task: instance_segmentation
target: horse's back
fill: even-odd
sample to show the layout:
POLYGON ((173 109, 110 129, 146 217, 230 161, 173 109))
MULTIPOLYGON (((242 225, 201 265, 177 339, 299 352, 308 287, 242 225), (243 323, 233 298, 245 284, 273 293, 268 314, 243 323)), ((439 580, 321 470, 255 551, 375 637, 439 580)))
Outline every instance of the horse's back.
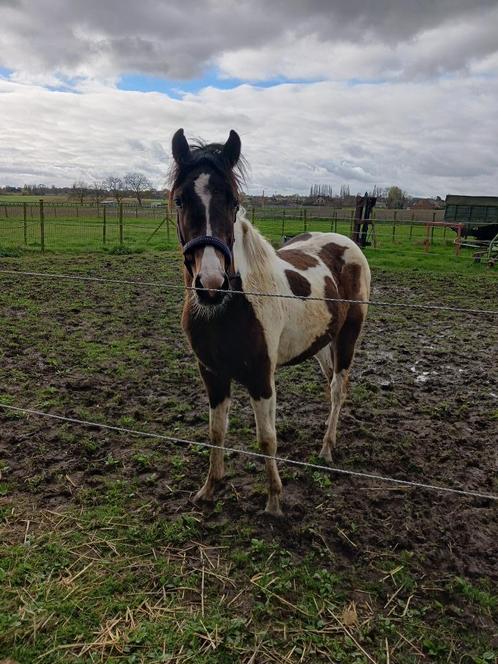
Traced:
POLYGON ((368 262, 362 251, 354 241, 347 237, 338 233, 306 232, 290 239, 277 252, 280 258, 291 263, 298 269, 305 269, 313 262, 324 265, 326 269, 330 272, 338 290, 343 292, 345 287, 350 297, 356 296, 360 299, 368 299, 370 294, 370 282, 371 278, 368 262), (347 284, 342 282, 348 282, 354 273, 354 284, 347 284))

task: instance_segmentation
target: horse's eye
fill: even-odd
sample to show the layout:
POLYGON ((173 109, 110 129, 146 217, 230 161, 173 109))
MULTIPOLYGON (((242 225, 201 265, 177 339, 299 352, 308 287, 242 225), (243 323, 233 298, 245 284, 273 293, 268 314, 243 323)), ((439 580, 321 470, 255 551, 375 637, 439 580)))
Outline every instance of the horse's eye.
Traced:
POLYGON ((181 197, 175 197, 174 201, 176 206, 176 207, 181 208, 182 206, 182 201, 181 197))

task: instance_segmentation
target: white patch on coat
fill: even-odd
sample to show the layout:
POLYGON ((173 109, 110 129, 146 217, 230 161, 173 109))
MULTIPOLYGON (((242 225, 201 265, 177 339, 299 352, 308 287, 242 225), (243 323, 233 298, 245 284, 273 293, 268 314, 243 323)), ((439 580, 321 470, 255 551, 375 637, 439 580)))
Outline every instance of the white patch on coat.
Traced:
MULTIPOLYGON (((212 233, 210 215, 210 207, 212 195, 208 187, 210 176, 208 173, 203 173, 198 176, 194 182, 194 191, 199 197, 205 209, 206 227, 206 235, 211 237, 212 233)), ((205 246, 201 262, 200 273, 204 278, 208 277, 213 274, 217 275, 221 272, 224 272, 224 268, 217 255, 213 246, 205 246)))
POLYGON ((211 235, 212 231, 210 221, 210 211, 211 193, 209 190, 208 185, 211 174, 203 173, 198 176, 194 182, 194 188, 195 192, 199 197, 205 208, 206 220, 206 235, 211 235))
MULTIPOLYGON (((359 298, 368 300, 370 292, 370 271, 364 255, 355 243, 347 237, 334 233, 312 233, 310 238, 293 244, 292 249, 302 250, 318 259, 318 265, 303 271, 296 268, 280 258, 272 246, 252 225, 245 216, 245 212, 241 207, 235 226, 235 238, 234 251, 235 265, 240 274, 244 291, 293 295, 285 273, 288 268, 300 274, 310 282, 312 297, 324 298, 325 276, 331 277, 330 271, 319 257, 320 248, 331 242, 347 247, 342 258, 346 263, 360 263, 361 269, 359 298)), ((270 361, 273 368, 289 361, 308 349, 316 338, 325 333, 330 321, 330 312, 325 302, 246 296, 253 306, 255 314, 262 326, 267 344, 270 361)), ((364 304, 364 316, 367 308, 364 304)))

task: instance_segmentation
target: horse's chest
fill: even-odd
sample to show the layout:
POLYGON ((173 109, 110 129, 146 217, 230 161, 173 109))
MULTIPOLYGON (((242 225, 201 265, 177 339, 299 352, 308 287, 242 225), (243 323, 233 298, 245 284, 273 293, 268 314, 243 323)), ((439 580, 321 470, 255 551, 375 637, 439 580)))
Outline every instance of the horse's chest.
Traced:
POLYGON ((245 298, 238 298, 238 302, 228 306, 218 315, 211 318, 204 318, 196 316, 187 308, 183 318, 183 326, 188 337, 192 348, 201 363, 213 373, 234 379, 247 386, 251 385, 258 376, 268 373, 270 364, 266 340, 263 329, 250 304, 245 298))

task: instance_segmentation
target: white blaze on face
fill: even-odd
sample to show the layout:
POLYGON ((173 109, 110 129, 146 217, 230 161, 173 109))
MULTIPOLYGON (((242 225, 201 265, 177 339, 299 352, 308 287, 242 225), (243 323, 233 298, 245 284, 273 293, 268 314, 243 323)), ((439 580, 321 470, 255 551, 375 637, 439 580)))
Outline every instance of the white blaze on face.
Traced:
MULTIPOLYGON (((203 281, 210 281, 210 277, 215 277, 220 275, 224 270, 216 253, 214 247, 210 246, 205 246, 201 262, 200 273, 203 281)), ((210 213, 211 193, 208 187, 210 176, 208 173, 203 173, 197 177, 194 183, 194 191, 199 197, 205 209, 206 223, 206 235, 211 236, 212 232, 210 220, 210 213)))

